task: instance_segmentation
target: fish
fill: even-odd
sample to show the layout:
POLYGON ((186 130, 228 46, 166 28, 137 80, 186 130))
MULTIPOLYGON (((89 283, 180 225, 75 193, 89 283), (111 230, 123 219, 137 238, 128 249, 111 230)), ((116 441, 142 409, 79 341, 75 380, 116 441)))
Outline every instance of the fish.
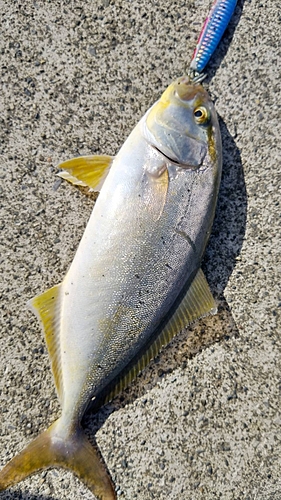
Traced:
POLYGON ((88 440, 82 428, 81 420, 89 405, 110 400, 133 380, 137 375, 181 329, 202 316, 216 312, 216 304, 200 265, 209 237, 214 217, 222 170, 222 150, 219 124, 214 106, 206 90, 198 83, 193 83, 188 76, 182 76, 169 85, 160 98, 142 117, 115 157, 102 155, 74 158, 60 164, 60 176, 74 184, 85 186, 100 192, 72 263, 62 282, 30 300, 28 304, 38 317, 44 332, 57 393, 61 406, 61 416, 7 464, 0 473, 0 491, 4 490, 40 470, 51 467, 61 467, 70 470, 85 483, 98 500, 116 500, 115 487, 96 443, 88 440))

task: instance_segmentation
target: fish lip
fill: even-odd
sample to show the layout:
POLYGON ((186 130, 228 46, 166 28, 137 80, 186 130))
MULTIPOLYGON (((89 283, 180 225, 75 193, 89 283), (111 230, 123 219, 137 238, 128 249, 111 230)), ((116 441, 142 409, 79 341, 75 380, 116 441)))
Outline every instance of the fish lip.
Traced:
POLYGON ((189 169, 195 171, 193 170, 197 170, 204 164, 204 160, 199 164, 197 166, 193 166, 187 163, 183 163, 171 157, 170 157, 166 154, 163 151, 153 144, 151 144, 151 147, 155 150, 162 156, 170 163, 176 166, 183 168, 189 169))
MULTIPOLYGON (((149 146, 153 149, 164 158, 166 162, 176 166, 184 169, 188 169, 194 171, 198 170, 201 167, 205 165, 205 161, 207 156, 207 152, 202 160, 198 165, 194 166, 189 163, 181 162, 173 157, 169 155, 161 149, 161 144, 160 147, 156 145, 157 141, 155 137, 146 124, 146 120, 147 116, 152 108, 150 108, 144 116, 142 120, 142 133, 149 146)), ((194 137, 191 133, 187 136, 189 137, 197 142, 203 144, 205 143, 201 141, 196 137, 194 137)), ((162 147, 166 147, 163 144, 162 147)))

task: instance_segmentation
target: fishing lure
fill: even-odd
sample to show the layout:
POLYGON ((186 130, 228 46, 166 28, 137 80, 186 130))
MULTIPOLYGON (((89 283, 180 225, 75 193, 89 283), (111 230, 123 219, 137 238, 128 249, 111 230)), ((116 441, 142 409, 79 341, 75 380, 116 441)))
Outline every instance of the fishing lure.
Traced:
MULTIPOLYGON (((191 73, 192 72, 198 73, 201 80, 200 75, 204 69, 214 52, 228 24, 236 6, 237 0, 216 0, 213 5, 208 16, 205 21, 198 40, 192 59, 190 66, 191 73)), ((197 75, 195 79, 199 79, 197 75)))

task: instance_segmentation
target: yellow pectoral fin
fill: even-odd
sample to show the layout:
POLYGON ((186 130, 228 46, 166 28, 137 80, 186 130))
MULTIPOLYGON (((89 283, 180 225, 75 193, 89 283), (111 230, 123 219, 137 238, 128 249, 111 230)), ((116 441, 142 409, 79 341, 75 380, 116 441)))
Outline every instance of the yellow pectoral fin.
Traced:
POLYGON ((63 169, 63 172, 58 173, 57 175, 75 185, 87 187, 99 192, 109 171, 114 158, 112 156, 104 155, 95 155, 93 156, 83 156, 71 159, 59 164, 57 167, 63 169))

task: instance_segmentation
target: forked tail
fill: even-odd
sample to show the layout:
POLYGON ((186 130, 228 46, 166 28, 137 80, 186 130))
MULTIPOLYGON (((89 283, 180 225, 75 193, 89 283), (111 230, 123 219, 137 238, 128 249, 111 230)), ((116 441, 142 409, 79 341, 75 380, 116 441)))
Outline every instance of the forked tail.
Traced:
POLYGON ((4 467, 0 473, 0 491, 4 490, 40 470, 51 467, 61 467, 70 470, 83 481, 99 500, 115 500, 116 496, 110 476, 102 459, 99 450, 91 444, 80 427, 66 439, 61 437, 58 428, 58 420, 46 431, 41 434, 34 440, 20 453, 16 456, 4 467))

